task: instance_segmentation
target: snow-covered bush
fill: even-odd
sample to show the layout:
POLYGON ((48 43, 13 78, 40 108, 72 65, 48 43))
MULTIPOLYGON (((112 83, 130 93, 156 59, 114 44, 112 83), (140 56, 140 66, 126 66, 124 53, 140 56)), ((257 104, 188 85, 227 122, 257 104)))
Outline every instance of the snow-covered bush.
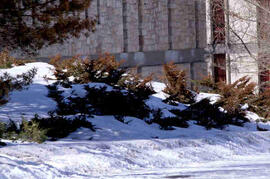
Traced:
POLYGON ((164 65, 164 77, 166 80, 166 87, 164 91, 170 96, 164 102, 172 102, 176 101, 182 103, 187 103, 191 104, 186 110, 178 112, 175 115, 183 121, 195 120, 198 124, 204 126, 208 129, 213 128, 222 128, 226 125, 230 124, 237 125, 242 125, 243 123, 248 121, 245 113, 247 109, 243 109, 242 105, 249 104, 254 104, 254 99, 258 99, 258 96, 254 93, 256 85, 250 82, 250 78, 246 77, 241 78, 232 84, 227 84, 224 82, 216 82, 209 76, 199 81, 195 81, 196 87, 198 89, 203 89, 213 93, 218 93, 220 96, 218 100, 213 104, 207 99, 197 102, 194 100, 196 93, 189 89, 187 83, 187 78, 184 71, 179 70, 175 64, 171 63, 164 65))
POLYGON ((7 123, 2 123, 1 131, 2 133, 1 138, 13 140, 17 140, 19 139, 23 141, 32 141, 40 143, 46 140, 46 134, 45 136, 46 131, 41 129, 40 128, 38 123, 34 121, 27 121, 23 120, 21 124, 20 124, 18 128, 14 121, 11 120, 7 123))
POLYGON ((57 113, 57 115, 74 115, 78 113, 87 114, 89 114, 89 111, 87 111, 84 109, 86 105, 85 102, 81 101, 80 102, 73 97, 73 98, 67 102, 62 95, 63 91, 61 89, 60 91, 56 82, 55 84, 47 86, 48 90, 49 90, 48 95, 48 97, 52 98, 57 103, 57 107, 55 111, 53 111, 57 113))
POLYGON ((100 82, 112 85, 115 85, 122 77, 122 75, 127 71, 119 66, 123 63, 117 61, 114 56, 108 54, 104 54, 97 59, 91 59, 93 60, 87 59, 89 58, 84 59, 78 56, 75 56, 70 59, 63 60, 62 61, 60 56, 55 57, 51 60, 51 64, 53 64, 56 68, 56 70, 55 75, 58 80, 60 80, 64 81, 68 79, 68 77, 73 77, 75 83, 82 83, 80 84, 91 82, 100 82))
POLYGON ((72 119, 52 114, 49 118, 40 118, 39 116, 35 116, 35 118, 31 120, 32 122, 37 123, 40 129, 46 131, 45 134, 50 140, 56 140, 60 138, 63 138, 67 136, 71 133, 82 127, 87 128, 88 128, 93 131, 95 131, 95 127, 92 124, 92 123, 87 120, 85 116, 81 115, 73 117, 72 119))
POLYGON ((186 120, 191 120, 196 121, 196 124, 204 126, 207 129, 215 128, 222 129, 227 125, 231 124, 232 125, 242 126, 245 122, 249 122, 247 118, 245 118, 245 114, 240 112, 238 113, 229 113, 223 110, 222 109, 221 105, 217 103, 211 104, 209 100, 207 98, 191 105, 185 110, 184 110, 177 114, 183 119, 186 120))
POLYGON ((117 83, 116 86, 118 86, 123 89, 125 89, 129 91, 134 93, 134 95, 139 96, 140 96, 140 98, 146 99, 151 95, 155 93, 151 84, 153 74, 149 74, 151 75, 145 77, 144 79, 141 75, 142 74, 137 73, 137 70, 135 69, 131 69, 125 72, 125 73, 117 83))
POLYGON ((172 63, 168 63, 163 65, 164 76, 166 87, 164 90, 165 93, 169 94, 169 96, 166 100, 167 102, 174 101, 178 101, 182 103, 193 103, 195 95, 188 89, 187 81, 187 77, 185 71, 178 69, 176 65, 172 63))
POLYGON ((118 62, 115 57, 108 54, 104 54, 97 59, 91 60, 87 59, 83 59, 77 56, 69 60, 61 60, 60 56, 53 58, 50 62, 56 66, 55 75, 58 81, 54 85, 48 86, 49 92, 48 96, 54 99, 58 105, 56 112, 59 115, 70 115, 79 113, 88 115, 95 114, 125 116, 129 115, 135 117, 144 118, 149 116, 149 110, 143 101, 155 92, 154 91, 149 83, 152 79, 151 75, 143 79, 133 70, 129 70, 121 67, 122 62, 118 62), (85 97, 70 96, 65 99, 61 96, 61 91, 57 89, 59 85, 65 88, 70 88, 72 84, 88 84, 90 82, 96 82, 109 85, 113 90, 108 91, 104 88, 93 88, 85 85, 85 89, 87 93, 85 97), (70 77, 74 79, 70 81, 70 77))
POLYGON ((220 94, 220 98, 216 104, 221 107, 227 112, 231 115, 237 116, 241 115, 242 117, 245 110, 249 110, 256 113, 267 120, 270 116, 270 90, 266 89, 259 93, 255 93, 256 84, 251 82, 250 83, 250 78, 246 76, 239 79, 231 84, 227 84, 224 82, 215 82, 210 75, 202 80, 196 82, 197 85, 202 86, 207 90, 207 92, 220 94), (246 104, 248 109, 243 109, 242 106, 246 104))
POLYGON ((28 121, 23 120, 21 124, 19 129, 18 130, 18 135, 13 136, 23 141, 30 141, 40 143, 44 142, 47 138, 46 133, 47 132, 46 129, 41 129, 40 123, 34 120, 28 121))
POLYGON ((22 121, 18 128, 14 121, 10 121, 9 123, 1 123, 0 134, 0 138, 14 140, 18 140, 34 142, 41 143, 48 139, 51 140, 56 140, 60 138, 63 138, 67 136, 71 133, 82 127, 92 129, 90 130, 95 131, 95 129, 91 122, 86 120, 85 116, 78 116, 72 119, 51 114, 50 118, 41 118, 37 115, 32 119, 28 121, 22 119, 22 121))
POLYGON ((255 91, 256 84, 250 82, 250 78, 246 77, 243 77, 231 84, 227 84, 224 82, 220 82, 218 85, 219 93, 222 97, 217 101, 217 105, 221 106, 224 109, 231 115, 235 115, 238 116, 243 111, 242 106, 242 105, 247 104, 249 104, 249 101, 255 97, 254 93, 255 91))
POLYGON ((219 92, 218 83, 216 82, 215 81, 213 77, 209 74, 208 76, 203 76, 201 80, 193 80, 193 82, 197 91, 200 92, 198 91, 209 93, 215 93, 219 94, 219 92))
POLYGON ((15 59, 16 58, 11 57, 8 52, 9 51, 2 51, 0 54, 0 68, 11 68, 13 63, 14 63, 15 59))
POLYGON ((1 122, 0 123, 0 137, 1 139, 3 135, 5 130, 5 123, 1 122))
POLYGON ((172 127, 178 127, 185 128, 189 127, 188 123, 187 122, 188 120, 182 118, 181 115, 181 111, 172 110, 172 111, 170 112, 175 113, 175 117, 163 117, 161 110, 162 109, 157 109, 159 110, 154 110, 152 111, 153 119, 148 122, 149 123, 155 123, 159 124, 161 129, 164 130, 171 130, 175 129, 172 127))
POLYGON ((34 62, 34 60, 18 59, 15 58, 9 55, 9 52, 6 50, 4 50, 0 52, 0 68, 11 68, 13 65, 16 66, 24 65, 26 63, 34 62))
POLYGON ((148 96, 154 93, 152 86, 147 84, 152 80, 152 75, 142 78, 140 74, 134 72, 134 70, 121 67, 122 61, 118 62, 114 56, 106 53, 105 54, 96 59, 90 59, 86 58, 84 59, 79 56, 75 56, 70 59, 61 60, 61 56, 57 56, 51 59, 50 63, 56 66, 55 75, 59 83, 65 87, 69 87, 71 83, 79 84, 83 84, 91 82, 96 82, 105 83, 109 85, 127 89, 140 93, 142 95, 148 96), (70 81, 70 77, 74 80, 70 81))
POLYGON ((9 91, 10 92, 13 90, 20 90, 27 86, 31 84, 37 72, 38 71, 34 68, 29 71, 25 73, 20 74, 15 77, 10 76, 8 73, 4 73, 1 77, 0 75, 0 105, 3 104, 5 104, 8 100, 9 91))
POLYGON ((107 87, 98 88, 92 87, 85 85, 86 95, 83 97, 79 97, 75 95, 69 94, 71 95, 65 98, 62 95, 63 91, 58 89, 57 85, 51 85, 53 86, 48 86, 49 92, 48 96, 54 99, 57 103, 57 108, 55 111, 57 115, 63 115, 65 116, 70 115, 83 114, 89 116, 94 115, 92 114, 99 115, 105 115, 126 116, 130 116, 137 117, 142 119, 148 117, 150 110, 144 101, 146 99, 144 95, 138 95, 138 94, 128 90, 124 91, 120 88, 114 88, 111 90, 107 90, 107 87))
POLYGON ((270 119, 270 89, 265 89, 265 90, 258 94, 257 94, 255 98, 250 99, 249 106, 249 110, 254 112, 258 114, 259 115, 264 118, 264 121, 269 121, 270 119))
POLYGON ((128 90, 123 92, 121 89, 114 88, 113 90, 107 90, 106 87, 100 88, 91 88, 87 86, 85 88, 87 92, 85 99, 86 100, 86 104, 90 104, 92 108, 93 113, 97 115, 108 115, 127 116, 131 116, 136 117, 142 119, 149 117, 150 110, 148 106, 145 104, 144 100, 146 99, 145 96, 141 95, 138 94, 128 90))
POLYGON ((64 116, 81 114, 89 116, 96 115, 113 115, 118 120, 125 123, 122 117, 129 116, 136 117, 142 119, 147 119, 146 122, 159 124, 161 129, 168 130, 173 129, 173 127, 188 127, 187 121, 196 121, 197 124, 204 126, 208 129, 213 128, 222 128, 229 124, 241 126, 248 121, 246 118, 246 110, 242 106, 247 103, 249 108, 258 98, 254 92, 255 84, 249 82, 250 78, 244 77, 229 85, 223 82, 216 83, 209 77, 198 82, 201 86, 206 86, 209 91, 220 94, 220 98, 213 104, 207 99, 195 102, 196 93, 189 89, 185 72, 180 70, 172 63, 164 64, 164 76, 166 87, 163 91, 169 96, 163 101, 168 105, 172 104, 171 109, 179 103, 188 103, 185 110, 169 110, 170 116, 163 115, 161 108, 151 109, 145 102, 154 92, 149 83, 153 79, 149 76, 143 80, 139 74, 127 70, 120 67, 121 63, 117 62, 115 58, 107 54, 95 60, 88 60, 77 57, 73 57, 70 61, 66 60, 62 61, 60 57, 53 61, 57 69, 55 73, 58 81, 54 85, 48 86, 49 92, 48 96, 54 99, 57 103, 57 108, 54 112, 58 115, 64 116), (84 84, 85 95, 81 96, 77 95, 72 92, 74 86, 84 84), (91 81, 100 85, 97 87, 90 85, 91 81))

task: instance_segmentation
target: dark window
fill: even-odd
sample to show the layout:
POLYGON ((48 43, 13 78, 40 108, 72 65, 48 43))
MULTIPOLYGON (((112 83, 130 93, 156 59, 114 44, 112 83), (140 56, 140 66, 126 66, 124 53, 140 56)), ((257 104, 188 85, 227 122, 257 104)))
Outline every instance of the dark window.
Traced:
POLYGON ((270 72, 269 68, 270 68, 269 64, 270 60, 270 53, 262 52, 260 52, 259 55, 259 74, 261 86, 263 88, 268 87, 266 88, 270 88, 270 72))
POLYGON ((215 54, 214 57, 214 76, 215 82, 226 81, 226 55, 224 54, 215 54))

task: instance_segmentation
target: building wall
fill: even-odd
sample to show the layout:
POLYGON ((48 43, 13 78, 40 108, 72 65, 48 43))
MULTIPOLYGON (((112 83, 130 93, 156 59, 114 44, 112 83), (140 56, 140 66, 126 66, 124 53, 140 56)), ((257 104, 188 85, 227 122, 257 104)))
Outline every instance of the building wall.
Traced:
MULTIPOLYGON (((38 57, 43 59, 49 57, 59 54, 63 56, 84 55, 97 55, 106 52, 115 54, 117 58, 126 60, 126 66, 139 66, 142 72, 149 71, 160 71, 162 64, 171 61, 181 64, 185 67, 191 77, 199 77, 192 71, 199 71, 192 69, 204 65, 206 70, 207 63, 205 61, 206 48, 207 47, 206 38, 206 5, 205 0, 93 0, 91 5, 88 10, 88 16, 97 18, 99 22, 94 33, 87 37, 83 35, 77 39, 73 38, 63 44, 57 44, 40 50, 38 57)), ((206 74, 205 70, 202 70, 202 73, 206 74)))
POLYGON ((49 56, 48 54, 60 53, 64 56, 68 56, 77 54, 81 54, 85 55, 90 54, 95 54, 107 52, 112 53, 132 52, 143 51, 178 50, 183 49, 202 48, 206 48, 206 22, 205 15, 206 13, 204 0, 131 0, 93 0, 91 6, 88 11, 90 17, 96 17, 100 21, 96 27, 97 30, 88 37, 83 36, 78 39, 72 39, 64 44, 54 45, 48 48, 40 50, 39 55, 41 57, 49 56), (63 46, 66 50, 59 51, 59 49, 63 49, 63 46))
MULTIPOLYGON (((243 76, 248 76, 256 83, 260 83, 259 74, 262 70, 259 66, 260 53, 262 48, 258 46, 258 21, 262 18, 268 22, 268 16, 264 17, 258 15, 258 9, 253 5, 244 0, 223 0, 229 2, 229 6, 226 12, 230 15, 226 19, 226 23, 229 22, 229 31, 227 28, 228 43, 228 47, 224 44, 213 45, 213 38, 210 0, 93 0, 87 12, 89 17, 96 18, 99 22, 96 27, 96 31, 87 36, 82 34, 80 38, 73 38, 67 41, 63 44, 56 44, 40 50, 36 58, 42 61, 48 61, 50 57, 59 54, 66 58, 76 55, 89 56, 97 57, 101 53, 108 52, 112 54, 119 60, 125 59, 124 66, 131 67, 137 66, 139 70, 145 75, 154 72, 159 76, 162 72, 162 64, 172 61, 187 72, 188 76, 194 79, 198 79, 209 74, 215 75, 215 67, 214 63, 215 55, 224 54, 226 62, 227 80, 230 75, 232 83, 243 76), (241 43, 245 42, 246 46, 241 43), (248 52, 252 53, 252 57, 248 52), (237 36, 232 32, 233 30, 237 36)), ((21 54, 16 51, 12 55, 17 56, 21 54)), ((269 40, 267 40, 267 47, 269 48, 269 40)))
MULTIPOLYGON (((97 17, 99 22, 94 33, 91 33, 88 37, 82 36, 77 39, 72 39, 61 45, 54 45, 40 50, 38 58, 46 58, 58 54, 63 56, 84 55, 97 55, 106 52, 114 54, 118 59, 126 59, 125 66, 136 66, 140 67, 140 71, 145 74, 152 72, 161 73, 161 65, 172 60, 186 70, 191 78, 197 79, 212 72, 213 66, 213 61, 212 54, 227 53, 227 57, 231 62, 231 74, 232 82, 236 80, 242 75, 250 75, 254 81, 258 83, 258 69, 255 60, 249 56, 244 47, 241 40, 233 33, 229 31, 229 38, 230 50, 224 45, 217 46, 215 50, 212 49, 212 39, 210 5, 210 0, 93 0, 91 5, 88 10, 88 17, 97 17)), ((228 0, 229 6, 229 25, 231 29, 240 36, 243 42, 247 43, 253 54, 257 55, 257 45, 256 39, 257 35, 256 8, 248 3, 244 0, 228 0)))

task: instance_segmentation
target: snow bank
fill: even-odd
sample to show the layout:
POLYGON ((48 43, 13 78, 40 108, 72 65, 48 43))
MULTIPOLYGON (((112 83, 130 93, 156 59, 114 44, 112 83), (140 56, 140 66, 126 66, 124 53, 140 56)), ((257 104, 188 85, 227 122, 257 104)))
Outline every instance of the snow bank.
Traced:
MULTIPOLYGON (((106 134, 108 138, 104 140, 100 137, 98 141, 67 139, 55 142, 48 142, 39 145, 35 144, 19 144, 9 143, 9 147, 0 148, 0 178, 89 178, 94 177, 109 178, 113 176, 118 176, 119 178, 126 173, 133 173, 127 176, 132 178, 138 174, 148 171, 153 171, 161 173, 166 170, 183 171, 180 169, 184 167, 189 171, 196 167, 202 167, 205 163, 221 161, 236 161, 247 155, 257 156, 264 154, 268 156, 270 145, 270 132, 229 132, 210 130, 212 131, 193 130, 189 130, 179 133, 170 139, 149 139, 147 134, 141 136, 143 139, 125 140, 114 138, 115 134, 120 136, 128 132, 127 128, 122 128, 118 134, 114 133, 112 136, 108 130, 106 134), (116 141, 105 141, 110 139, 110 135, 116 141)), ((94 138, 99 136, 96 134, 94 138)))

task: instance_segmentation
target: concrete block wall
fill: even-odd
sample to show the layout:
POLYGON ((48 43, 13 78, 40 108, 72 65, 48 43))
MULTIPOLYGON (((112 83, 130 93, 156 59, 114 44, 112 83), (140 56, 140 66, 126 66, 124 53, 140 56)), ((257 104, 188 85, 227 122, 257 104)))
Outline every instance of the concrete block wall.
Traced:
MULTIPOLYGON (((162 65, 167 62, 172 61, 184 67, 190 77, 194 79, 198 79, 205 75, 212 72, 213 66, 213 60, 211 53, 226 53, 231 61, 231 74, 232 82, 238 79, 238 77, 245 75, 251 76, 254 82, 258 82, 258 70, 255 59, 250 57, 240 39, 230 31, 229 34, 229 41, 230 47, 229 52, 225 45, 218 45, 214 52, 211 50, 212 36, 210 5, 210 0, 93 0, 87 12, 89 17, 97 18, 99 22, 96 27, 96 31, 88 36, 81 35, 78 39, 74 38, 69 40, 63 44, 57 44, 41 50, 39 54, 40 58, 50 57, 57 54, 64 56, 72 56, 77 54, 84 55, 97 55, 106 52, 116 55, 117 59, 126 59, 126 66, 138 66, 145 75, 151 72, 161 73, 162 65)), ((258 51, 257 40, 257 25, 256 20, 257 8, 243 0, 228 0, 229 6, 229 22, 230 28, 238 34, 247 45, 251 52, 256 56, 258 51)))
POLYGON ((103 27, 100 27, 99 31, 100 37, 99 37, 102 43, 101 48, 101 52, 119 53, 122 52, 123 48, 123 37, 122 8, 122 0, 103 0, 101 1, 100 2, 100 25, 103 27))
POLYGON ((143 39, 142 46, 143 44, 143 51, 167 50, 168 50, 169 46, 168 45, 168 11, 167 0, 142 0, 141 4, 142 4, 141 10, 140 10, 142 14, 142 23, 141 27, 143 39))
MULTIPOLYGON (((229 2, 229 7, 228 11, 230 15, 228 19, 230 29, 228 39, 229 44, 227 49, 226 44, 219 44, 214 47, 212 43, 212 30, 210 4, 211 0, 92 0, 91 6, 87 9, 88 17, 97 18, 98 23, 96 27, 96 31, 87 36, 82 35, 78 38, 73 38, 68 40, 63 44, 56 44, 40 50, 36 58, 45 61, 51 57, 59 54, 66 58, 76 55, 89 56, 97 57, 100 53, 108 52, 116 56, 118 60, 126 59, 125 67, 132 67, 137 66, 144 75, 154 72, 159 76, 162 72, 162 64, 172 61, 185 69, 189 76, 194 79, 200 79, 203 75, 213 74, 214 65, 213 60, 213 54, 226 54, 227 62, 231 61, 231 74, 227 67, 227 79, 231 78, 231 83, 243 76, 250 76, 255 83, 259 82, 258 75, 260 68, 258 68, 259 58, 258 33, 258 21, 262 17, 258 15, 258 9, 253 5, 244 0, 224 0, 229 2), (246 47, 252 53, 252 57, 248 54, 246 47), (238 38, 232 31, 232 30, 240 36, 238 38), (242 39, 246 46, 242 45, 242 39)), ((20 54, 16 51, 13 55, 20 54)), ((86 16, 83 12, 81 16, 86 16)), ((264 17, 267 21, 268 16, 264 17)))
POLYGON ((69 40, 63 44, 57 44, 40 50, 38 57, 43 59, 58 54, 63 56, 84 55, 97 55, 106 52, 116 55, 117 59, 126 59, 126 66, 140 66, 143 73, 150 69, 159 72, 163 64, 170 61, 177 63, 186 68, 189 76, 194 77, 199 75, 193 75, 193 71, 198 71, 191 68, 197 67, 197 64, 205 63, 204 50, 207 46, 206 39, 206 5, 205 0, 93 0, 87 12, 89 17, 96 18, 99 22, 96 27, 96 31, 88 36, 82 34, 80 38, 74 38, 69 40))
POLYGON ((172 34, 172 44, 173 49, 183 49, 196 48, 196 38, 195 17, 195 1, 191 0, 181 0, 177 1, 172 1, 171 3, 172 13, 171 11, 172 16, 171 20, 172 34))
POLYGON ((197 48, 206 48, 207 46, 207 29, 211 28, 209 27, 211 26, 207 26, 207 10, 206 6, 207 6, 206 0, 196 0, 195 3, 195 16, 196 20, 195 22, 195 26, 197 30, 196 35, 197 33, 197 48))
MULTIPOLYGON (((95 54, 99 53, 100 50, 97 48, 101 48, 101 41, 99 41, 100 31, 100 21, 96 27, 96 29, 95 33, 89 33, 91 34, 87 37, 86 38, 85 42, 86 46, 86 52, 89 47, 89 51, 85 54, 95 54), (97 35, 92 35, 95 34, 97 35)), ((91 5, 88 9, 88 15, 90 18, 100 18, 98 17, 97 17, 98 11, 98 6, 100 6, 101 5, 97 2, 99 1, 93 1, 92 0, 91 5)), ((73 54, 76 53, 74 50, 73 54)), ((72 40, 75 41, 75 39, 72 40)), ((99 20, 101 19, 97 19, 99 20)))
POLYGON ((95 54, 107 52, 112 53, 132 52, 143 51, 145 52, 150 51, 175 50, 185 49, 202 48, 206 48, 206 35, 205 2, 202 0, 119 0, 93 0, 89 9, 88 10, 88 17, 96 17, 99 21, 96 27, 96 32, 92 33, 87 38, 83 35, 77 39, 74 38, 63 44, 57 44, 41 50, 40 49, 39 56, 44 57, 49 54, 60 53, 64 56, 68 56, 78 54, 86 55, 91 54, 95 54), (143 46, 141 51, 139 45, 143 46), (142 39, 139 38, 141 34, 142 39))
POLYGON ((126 0, 127 5, 126 6, 126 15, 127 17, 126 22, 127 20, 125 27, 126 25, 127 42, 126 47, 127 45, 127 49, 126 52, 135 52, 139 51, 139 22, 138 1, 136 0, 126 0))

